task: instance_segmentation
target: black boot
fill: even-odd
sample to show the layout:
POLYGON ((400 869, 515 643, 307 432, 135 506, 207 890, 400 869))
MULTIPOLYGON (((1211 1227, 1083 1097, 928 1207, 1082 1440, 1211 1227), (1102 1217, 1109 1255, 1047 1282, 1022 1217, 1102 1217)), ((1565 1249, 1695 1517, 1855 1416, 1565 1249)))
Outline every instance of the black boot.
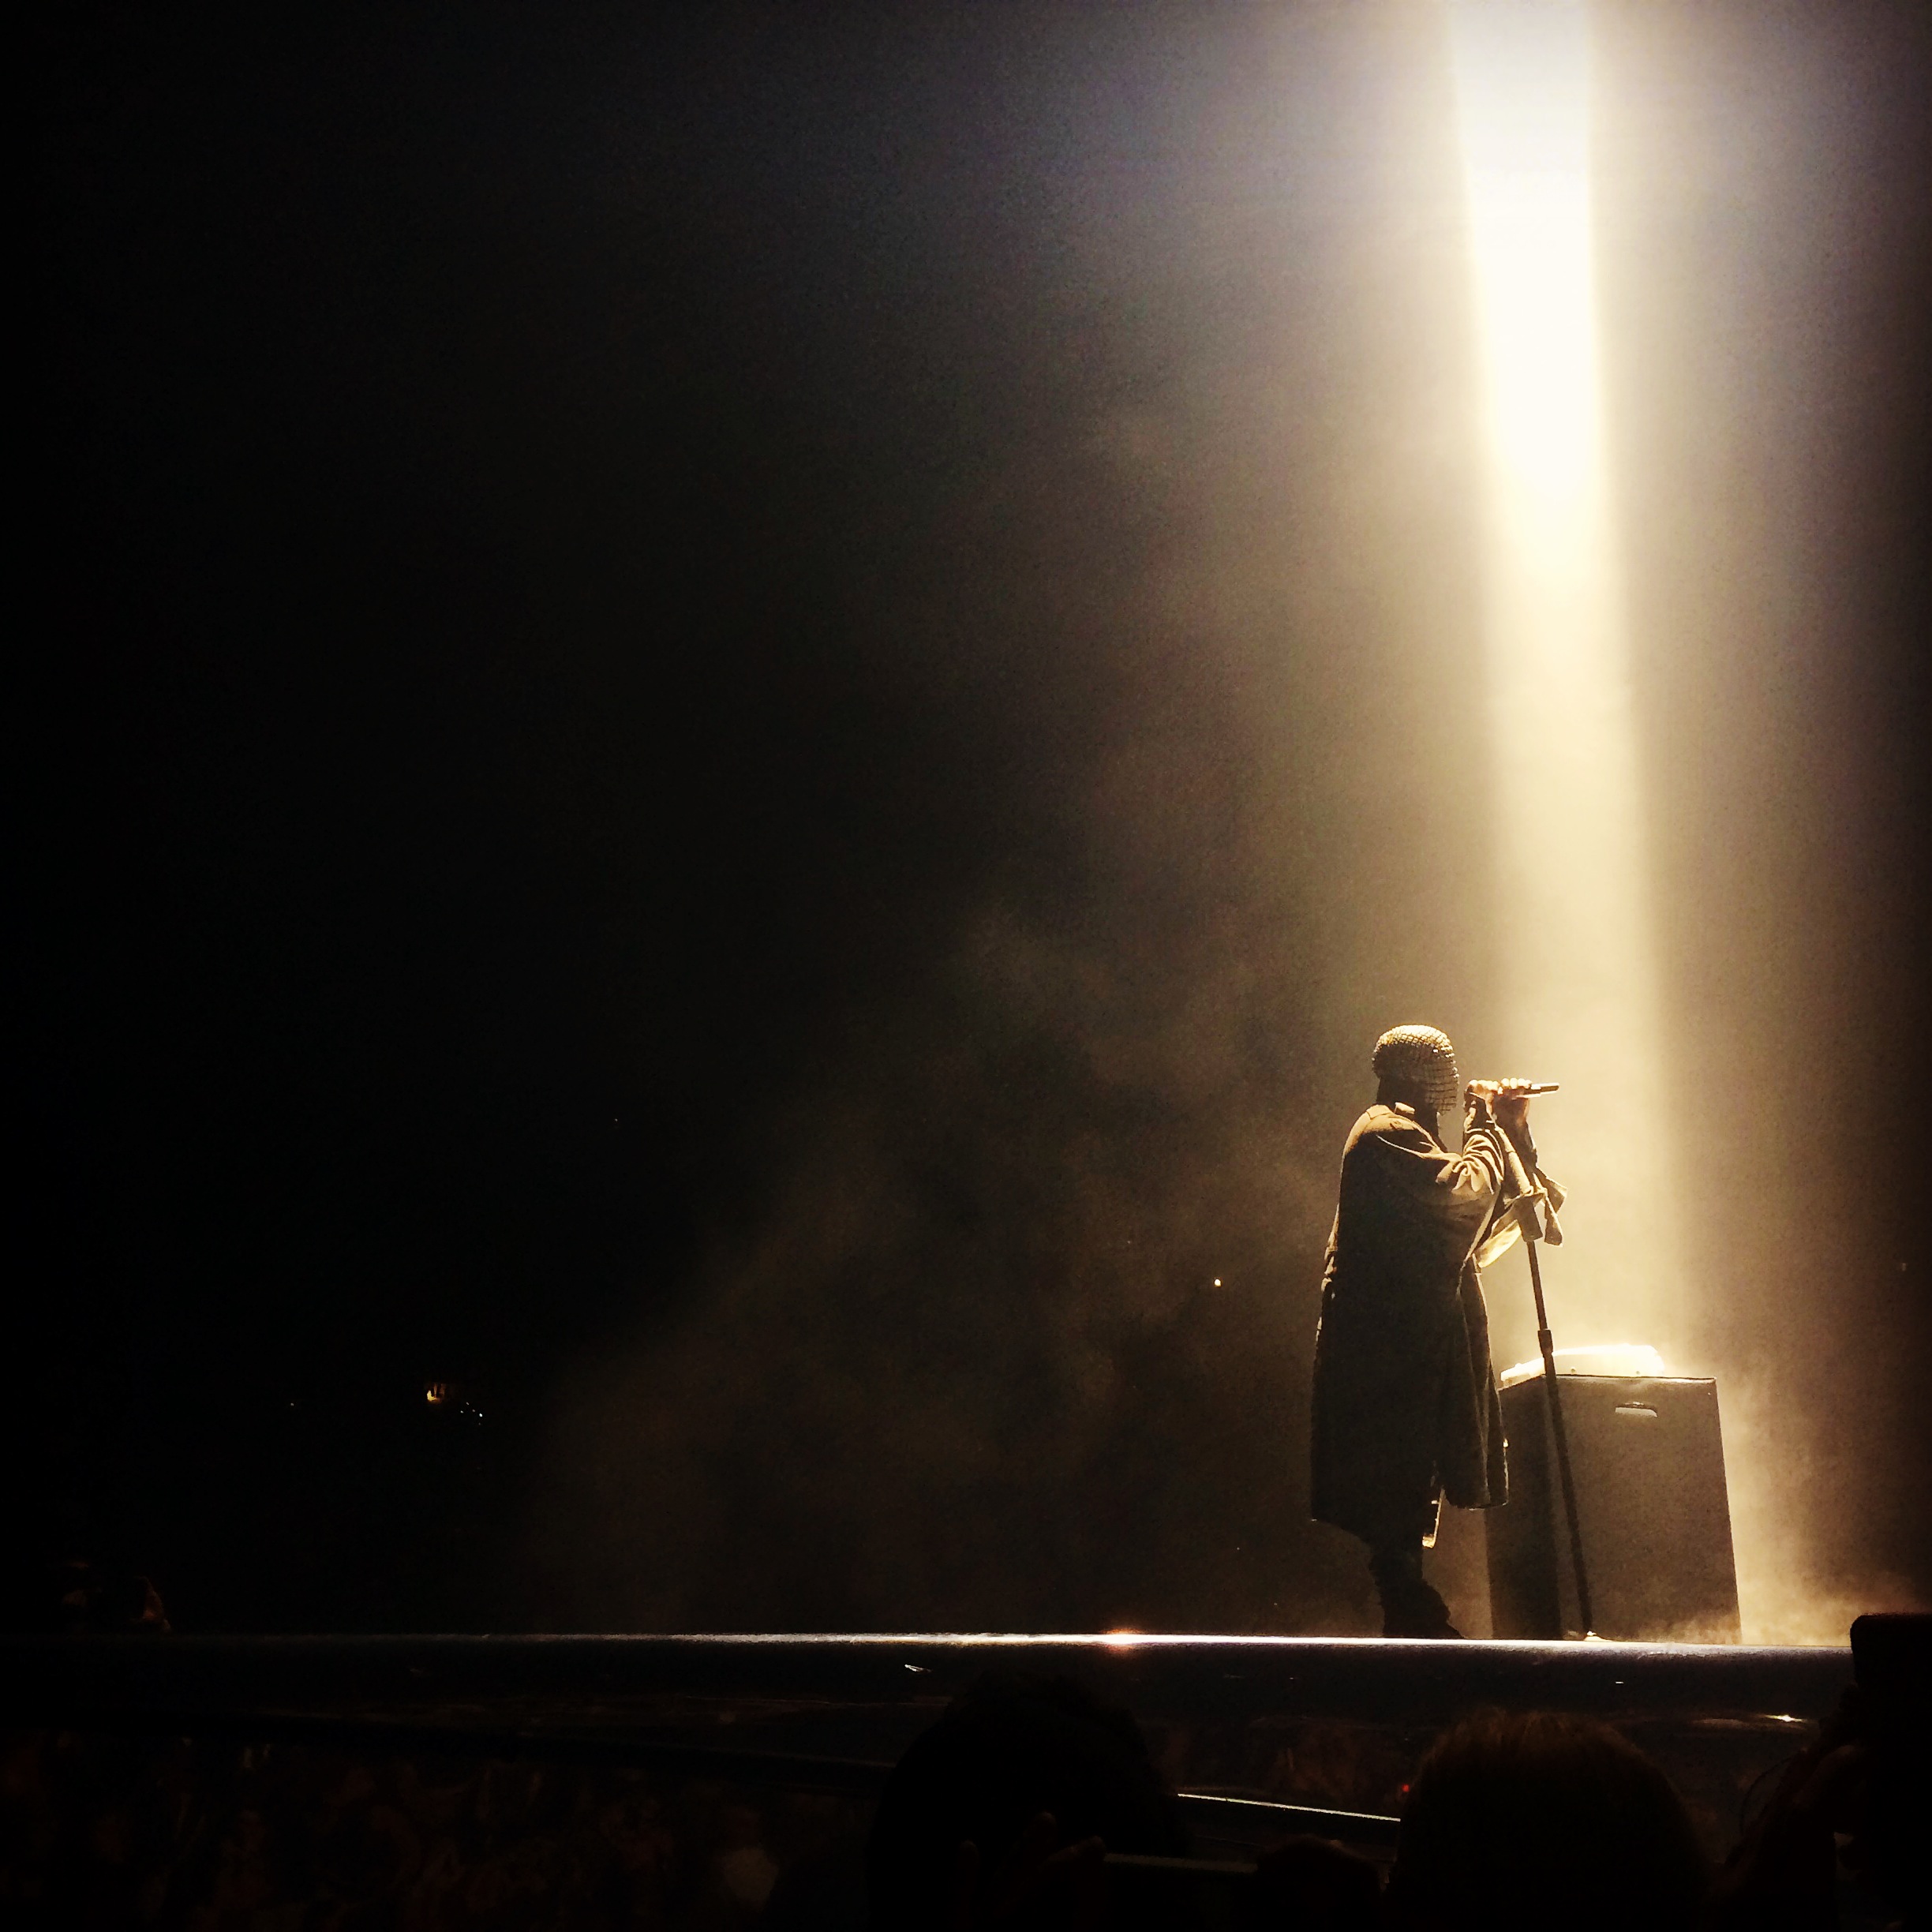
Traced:
POLYGON ((1371 1555, 1370 1567, 1383 1611, 1383 1636, 1394 1638, 1456 1638, 1462 1634, 1450 1623, 1445 1600, 1422 1578, 1420 1548, 1376 1550, 1371 1555))
POLYGON ((1462 1633, 1450 1623, 1446 1602, 1433 1588, 1425 1582, 1417 1583, 1413 1590, 1383 1598, 1384 1637, 1431 1638, 1459 1638, 1462 1633))

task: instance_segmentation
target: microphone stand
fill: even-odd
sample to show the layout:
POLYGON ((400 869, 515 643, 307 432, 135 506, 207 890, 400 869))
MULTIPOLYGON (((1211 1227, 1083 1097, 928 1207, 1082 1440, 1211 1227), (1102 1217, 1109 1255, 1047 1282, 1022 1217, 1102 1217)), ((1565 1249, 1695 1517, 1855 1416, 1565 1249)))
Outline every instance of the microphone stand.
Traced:
POLYGON ((1527 1255, 1534 1301, 1547 1406, 1558 1470, 1580 1620, 1585 1637, 1593 1634, 1593 1620, 1575 1489, 1540 1269, 1538 1249, 1544 1231, 1538 1192, 1526 1172, 1509 1133, 1500 1125, 1511 1185, 1518 1197, 1512 1208, 1527 1255))

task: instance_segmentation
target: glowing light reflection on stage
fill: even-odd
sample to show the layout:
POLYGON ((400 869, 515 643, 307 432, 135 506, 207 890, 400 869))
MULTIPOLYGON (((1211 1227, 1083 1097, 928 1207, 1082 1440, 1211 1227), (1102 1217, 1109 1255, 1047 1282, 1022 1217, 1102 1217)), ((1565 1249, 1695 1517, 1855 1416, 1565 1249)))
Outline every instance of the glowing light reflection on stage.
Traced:
POLYGON ((1454 0, 1449 17, 1487 435, 1485 586, 1498 904, 1497 1071, 1563 1083, 1539 1115, 1550 1166, 1573 1192, 1563 1218, 1569 1239, 1548 1271, 1552 1326, 1564 1344, 1637 1339, 1676 1357, 1671 1163, 1666 1133, 1642 797, 1604 432, 1592 253, 1588 18, 1574 0, 1454 0))

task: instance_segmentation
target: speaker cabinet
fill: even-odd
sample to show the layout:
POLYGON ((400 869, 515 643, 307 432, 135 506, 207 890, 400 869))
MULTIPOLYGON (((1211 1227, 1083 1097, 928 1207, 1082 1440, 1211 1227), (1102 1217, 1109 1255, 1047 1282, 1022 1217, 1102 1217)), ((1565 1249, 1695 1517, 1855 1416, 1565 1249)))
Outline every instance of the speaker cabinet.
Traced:
MULTIPOLYGON (((1736 1581, 1716 1387, 1713 1380, 1562 1374, 1559 1380, 1597 1634, 1612 1639, 1736 1642, 1740 1636, 1736 1581)), ((1508 1448, 1510 1502, 1486 1515, 1492 1625, 1496 1638, 1552 1638, 1582 1631, 1544 1381, 1537 1376, 1503 1389, 1501 1398, 1508 1448)))

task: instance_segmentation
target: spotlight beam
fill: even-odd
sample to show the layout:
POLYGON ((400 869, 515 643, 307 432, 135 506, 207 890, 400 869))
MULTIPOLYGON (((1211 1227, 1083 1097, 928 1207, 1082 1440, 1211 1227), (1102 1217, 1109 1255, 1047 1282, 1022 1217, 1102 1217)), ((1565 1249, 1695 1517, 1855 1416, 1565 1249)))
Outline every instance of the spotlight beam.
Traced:
POLYGON ((1555 1320, 1567 1344, 1637 1336, 1671 1353, 1682 1341, 1668 1283, 1676 1260, 1639 769, 1605 456, 1592 245, 1587 17, 1578 0, 1451 0, 1449 17, 1483 406, 1485 631, 1496 830, 1498 1041, 1502 1062, 1550 1069, 1566 1091, 1545 1132, 1550 1164, 1573 1191, 1563 1267, 1551 1282, 1555 1320))

